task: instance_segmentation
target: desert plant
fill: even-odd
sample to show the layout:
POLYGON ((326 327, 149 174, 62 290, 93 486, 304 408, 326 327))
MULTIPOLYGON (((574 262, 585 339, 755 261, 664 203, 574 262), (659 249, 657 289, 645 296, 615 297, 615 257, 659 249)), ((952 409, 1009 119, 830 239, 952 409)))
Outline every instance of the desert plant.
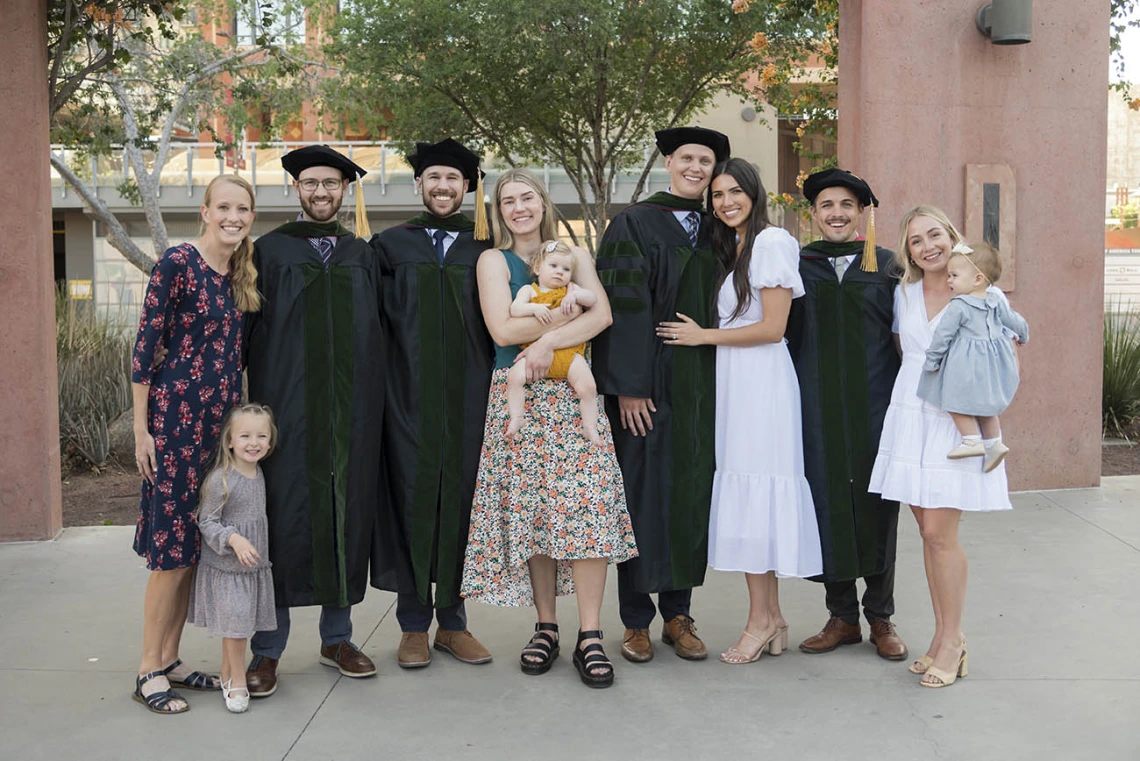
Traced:
POLYGON ((72 300, 61 288, 56 294, 56 310, 60 435, 62 449, 73 451, 94 466, 106 465, 111 453, 108 424, 131 407, 130 371, 131 339, 114 320, 96 314, 91 303, 72 300))
POLYGON ((1102 400, 1103 426, 1106 433, 1122 435, 1130 423, 1140 415, 1140 313, 1133 308, 1116 303, 1106 304, 1103 334, 1103 377, 1102 400))

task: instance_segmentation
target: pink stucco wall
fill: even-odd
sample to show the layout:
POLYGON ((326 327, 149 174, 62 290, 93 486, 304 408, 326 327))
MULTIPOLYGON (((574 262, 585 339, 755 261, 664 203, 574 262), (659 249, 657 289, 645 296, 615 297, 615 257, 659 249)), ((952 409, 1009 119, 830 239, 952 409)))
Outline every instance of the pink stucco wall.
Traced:
POLYGON ((47 87, 45 4, 39 0, 13 0, 7 3, 0 31, 0 97, 0 135, 4 135, 4 178, 0 185, 0 351, 0 540, 48 539, 61 529, 60 463, 54 321, 47 87))
POLYGON ((1016 180, 1017 280, 1010 300, 1031 324, 1031 343, 1022 350, 1022 387, 1003 421, 1004 436, 1013 450, 1008 461, 1011 489, 1039 489, 1096 485, 1100 477, 1100 414, 1103 290, 1103 215, 1106 150, 1109 4, 1102 0, 1036 1, 1031 44, 995 47, 973 25, 980 1, 841 0, 840 7, 839 164, 867 178, 882 203, 877 219, 880 244, 897 247, 899 218, 910 207, 923 202, 942 207, 957 225, 964 225, 966 164, 1008 164, 1016 180))

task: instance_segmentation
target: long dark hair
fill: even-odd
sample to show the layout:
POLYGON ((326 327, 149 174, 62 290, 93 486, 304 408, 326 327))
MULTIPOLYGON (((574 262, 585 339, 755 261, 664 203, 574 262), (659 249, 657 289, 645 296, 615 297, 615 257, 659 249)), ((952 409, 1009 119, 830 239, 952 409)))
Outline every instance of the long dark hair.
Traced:
MULTIPOLYGON (((728 322, 734 320, 746 311, 752 299, 749 271, 755 237, 770 225, 767 194, 756 167, 742 158, 733 157, 717 165, 712 173, 712 181, 723 174, 728 174, 736 181, 753 204, 739 256, 737 256, 737 239, 735 230, 714 217, 711 226, 711 243, 719 264, 720 273, 715 293, 718 293, 725 280, 732 275, 737 305, 728 322)), ((712 210, 712 182, 708 192, 708 208, 712 210)))

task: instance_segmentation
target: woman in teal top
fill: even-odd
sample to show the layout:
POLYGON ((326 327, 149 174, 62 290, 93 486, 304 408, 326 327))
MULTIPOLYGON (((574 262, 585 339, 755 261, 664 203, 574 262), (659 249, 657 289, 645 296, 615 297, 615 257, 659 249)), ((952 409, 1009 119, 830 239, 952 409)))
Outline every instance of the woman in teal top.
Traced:
POLYGON ((542 241, 557 238, 553 207, 541 182, 526 170, 512 169, 503 174, 496 185, 492 214, 496 247, 483 253, 477 266, 480 300, 484 318, 497 349, 463 575, 462 595, 493 604, 536 607, 538 624, 519 661, 527 674, 545 673, 559 653, 556 596, 576 591, 581 627, 573 660, 583 683, 606 688, 614 682, 613 666, 602 650, 599 620, 608 563, 626 561, 638 554, 607 418, 601 413, 597 424, 604 446, 593 446, 581 434, 579 402, 565 379, 545 379, 554 350, 578 345, 595 337, 611 323, 610 308, 589 252, 576 247, 575 282, 597 295, 597 304, 585 312, 576 307, 568 316, 555 309, 548 325, 533 317, 515 318, 508 313, 513 297, 533 279, 530 264, 542 241), (526 411, 528 425, 508 440, 507 436, 506 375, 524 343, 532 343, 525 351, 528 380, 526 411))

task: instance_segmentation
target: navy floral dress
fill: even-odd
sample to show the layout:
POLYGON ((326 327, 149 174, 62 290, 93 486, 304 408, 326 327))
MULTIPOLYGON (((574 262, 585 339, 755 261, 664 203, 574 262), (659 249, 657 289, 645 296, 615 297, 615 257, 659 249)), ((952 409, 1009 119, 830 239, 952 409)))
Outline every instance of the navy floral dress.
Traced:
POLYGON ((201 548, 196 513, 202 468, 216 445, 225 413, 241 399, 242 314, 235 306, 229 277, 212 270, 195 247, 188 243, 168 249, 156 264, 148 284, 132 362, 132 382, 149 385, 148 428, 155 441, 157 466, 154 485, 144 482, 133 549, 146 560, 149 570, 169 570, 196 565, 201 548), (158 346, 167 346, 169 353, 160 367, 151 370, 158 346))

